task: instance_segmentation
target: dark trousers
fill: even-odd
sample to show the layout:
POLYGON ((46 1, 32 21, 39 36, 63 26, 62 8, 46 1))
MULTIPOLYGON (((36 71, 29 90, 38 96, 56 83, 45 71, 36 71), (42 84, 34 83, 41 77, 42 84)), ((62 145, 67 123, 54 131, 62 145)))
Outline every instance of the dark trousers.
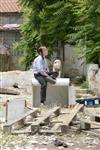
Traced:
MULTIPOLYGON (((44 103, 46 101, 46 97, 47 85, 46 77, 42 75, 39 73, 38 74, 34 74, 35 77, 41 85, 41 89, 40 93, 41 99, 41 103, 44 103)), ((48 75, 55 79, 57 79, 55 78, 59 75, 58 74, 57 72, 48 72, 48 75)))

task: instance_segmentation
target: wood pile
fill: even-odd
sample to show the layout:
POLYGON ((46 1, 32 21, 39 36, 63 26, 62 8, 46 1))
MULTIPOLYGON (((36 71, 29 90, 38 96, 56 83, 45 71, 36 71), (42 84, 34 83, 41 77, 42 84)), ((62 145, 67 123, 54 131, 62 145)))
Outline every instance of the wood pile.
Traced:
POLYGON ((3 127, 3 131, 6 132, 14 134, 37 134, 35 133, 44 134, 50 134, 63 133, 67 133, 69 129, 70 130, 74 130, 82 132, 87 133, 100 137, 100 115, 96 114, 92 114, 90 118, 89 119, 85 119, 84 114, 84 106, 80 104, 77 103, 76 105, 71 108, 64 108, 64 110, 63 112, 63 108, 57 107, 50 109, 44 113, 41 112, 39 108, 34 108, 32 109, 22 116, 11 122, 7 122, 3 127), (25 119, 27 116, 31 116, 32 117, 31 121, 25 121, 25 119), (76 116, 80 114, 82 114, 82 117, 78 117, 76 116), (19 126, 18 125, 16 129, 16 124, 20 125, 19 126), (14 125, 14 129, 13 127, 14 125))

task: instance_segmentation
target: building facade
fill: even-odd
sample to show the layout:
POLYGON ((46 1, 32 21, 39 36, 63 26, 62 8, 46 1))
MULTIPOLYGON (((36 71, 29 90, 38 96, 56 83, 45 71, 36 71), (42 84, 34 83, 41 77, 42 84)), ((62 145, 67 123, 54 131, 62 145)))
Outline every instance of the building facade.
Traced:
MULTIPOLYGON (((1 51, 5 50, 5 49, 10 50, 12 46, 15 42, 19 41, 21 36, 19 31, 20 25, 21 25, 23 21, 22 16, 22 11, 20 7, 17 2, 17 0, 0 0, 0 48, 1 46, 0 51, 0 57, 3 57, 4 57, 4 53, 3 56, 2 55, 1 51), (3 49, 1 49, 2 47, 3 49)), ((6 63, 1 61, 0 70, 7 70, 8 67, 8 71, 10 68, 10 66, 9 66, 5 69, 6 68, 2 68, 2 64, 4 64, 6 63)), ((6 60, 0 59, 4 61, 6 60)), ((11 60, 11 55, 10 58, 11 60)), ((9 57, 8 60, 9 62, 9 57)))

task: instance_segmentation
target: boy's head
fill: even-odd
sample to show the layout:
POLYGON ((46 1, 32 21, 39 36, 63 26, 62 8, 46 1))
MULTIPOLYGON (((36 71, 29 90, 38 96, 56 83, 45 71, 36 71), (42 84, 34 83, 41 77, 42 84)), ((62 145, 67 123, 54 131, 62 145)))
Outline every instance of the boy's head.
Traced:
POLYGON ((42 47, 40 47, 37 51, 39 55, 46 56, 48 55, 48 49, 44 46, 42 47))

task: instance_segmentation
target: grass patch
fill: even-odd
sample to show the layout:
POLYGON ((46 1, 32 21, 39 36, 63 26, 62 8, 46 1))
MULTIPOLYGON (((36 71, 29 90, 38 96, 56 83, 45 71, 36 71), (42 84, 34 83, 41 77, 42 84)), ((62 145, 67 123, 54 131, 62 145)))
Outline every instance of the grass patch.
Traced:
POLYGON ((88 81, 84 81, 81 85, 81 88, 86 89, 88 89, 89 88, 88 81))
POLYGON ((72 83, 76 85, 80 85, 84 82, 86 81, 86 77, 84 76, 77 76, 77 77, 73 79, 72 83))
POLYGON ((76 98, 81 98, 81 95, 78 95, 77 93, 76 98))

